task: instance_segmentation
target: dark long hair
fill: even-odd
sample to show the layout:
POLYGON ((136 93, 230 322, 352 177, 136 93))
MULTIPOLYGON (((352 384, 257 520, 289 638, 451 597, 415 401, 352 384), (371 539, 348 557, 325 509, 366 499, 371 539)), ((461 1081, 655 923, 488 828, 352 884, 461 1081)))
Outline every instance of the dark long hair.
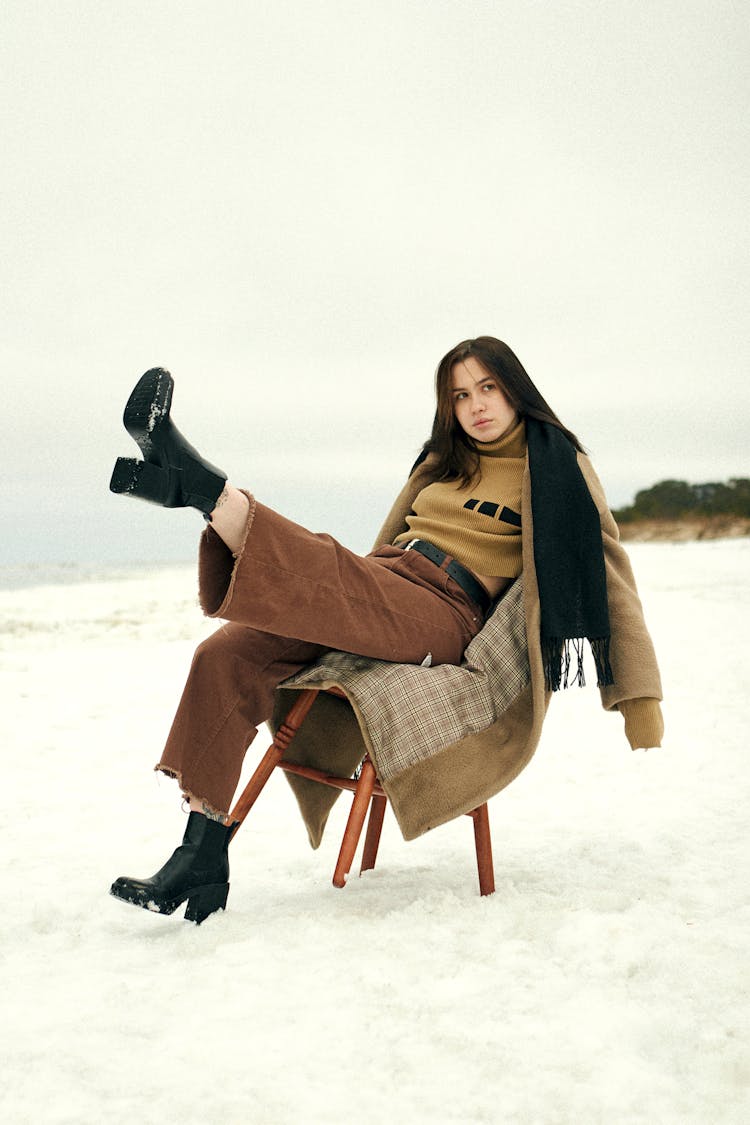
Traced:
POLYGON ((547 403, 510 347, 498 339, 487 335, 460 342, 441 359, 436 371, 436 385, 437 407, 431 435, 423 449, 417 464, 429 453, 437 454, 436 479, 444 480, 457 479, 465 485, 474 479, 478 470, 479 460, 476 445, 463 430, 455 417, 451 378, 453 365, 473 356, 496 381, 520 417, 528 416, 553 425, 562 431, 577 450, 583 452, 583 447, 575 435, 565 427, 547 403))

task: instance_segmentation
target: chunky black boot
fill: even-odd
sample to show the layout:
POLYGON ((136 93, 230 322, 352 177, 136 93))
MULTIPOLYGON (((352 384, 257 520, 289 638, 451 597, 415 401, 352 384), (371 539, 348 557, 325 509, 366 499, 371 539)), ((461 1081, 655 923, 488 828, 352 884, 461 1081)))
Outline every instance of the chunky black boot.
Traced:
POLYGON ((125 428, 141 450, 144 460, 119 457, 116 462, 110 483, 110 491, 130 495, 168 507, 195 507, 206 515, 210 514, 223 490, 227 477, 221 470, 203 459, 196 449, 185 439, 169 417, 174 382, 169 372, 161 368, 155 368, 146 372, 136 385, 127 402, 123 417, 125 428))
POLYGON ((214 911, 225 908, 229 889, 229 866, 227 850, 234 825, 226 826, 197 812, 190 812, 182 844, 156 874, 146 880, 119 876, 112 885, 110 893, 119 899, 158 913, 171 914, 187 899, 185 919, 199 924, 214 911))

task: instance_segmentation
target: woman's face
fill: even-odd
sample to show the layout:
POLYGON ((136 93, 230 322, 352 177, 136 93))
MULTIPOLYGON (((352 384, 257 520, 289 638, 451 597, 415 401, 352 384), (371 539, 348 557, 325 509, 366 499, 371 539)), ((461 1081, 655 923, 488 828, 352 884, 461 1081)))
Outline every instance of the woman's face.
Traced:
POLYGON ((477 442, 493 442, 510 430, 517 420, 517 413, 495 380, 482 366, 475 357, 471 356, 454 364, 451 374, 454 415, 465 433, 477 442))

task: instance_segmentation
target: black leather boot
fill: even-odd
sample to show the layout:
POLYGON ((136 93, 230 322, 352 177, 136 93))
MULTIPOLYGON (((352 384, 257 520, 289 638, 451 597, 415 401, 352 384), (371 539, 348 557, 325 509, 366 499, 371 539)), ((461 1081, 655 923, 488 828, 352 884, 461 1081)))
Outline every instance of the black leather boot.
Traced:
POLYGON ((199 924, 214 911, 225 908, 229 889, 229 866, 227 850, 232 833, 233 825, 226 826, 197 812, 190 812, 182 843, 162 868, 147 880, 120 876, 112 885, 110 893, 119 899, 158 913, 171 914, 187 899, 185 919, 199 924))
POLYGON ((195 507, 207 516, 213 510, 226 482, 226 474, 202 458, 198 452, 182 435, 169 417, 174 383, 169 372, 161 368, 155 368, 146 372, 136 385, 127 402, 123 417, 125 428, 141 450, 144 460, 120 457, 116 460, 109 489, 116 493, 130 495, 168 507, 195 507))

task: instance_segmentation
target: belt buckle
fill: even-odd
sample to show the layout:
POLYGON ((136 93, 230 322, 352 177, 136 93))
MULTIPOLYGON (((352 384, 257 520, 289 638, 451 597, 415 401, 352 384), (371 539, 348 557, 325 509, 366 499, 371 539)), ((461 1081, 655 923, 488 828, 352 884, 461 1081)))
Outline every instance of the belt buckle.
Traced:
POLYGON ((409 551, 420 541, 418 537, 409 541, 404 548, 405 551, 409 551))

